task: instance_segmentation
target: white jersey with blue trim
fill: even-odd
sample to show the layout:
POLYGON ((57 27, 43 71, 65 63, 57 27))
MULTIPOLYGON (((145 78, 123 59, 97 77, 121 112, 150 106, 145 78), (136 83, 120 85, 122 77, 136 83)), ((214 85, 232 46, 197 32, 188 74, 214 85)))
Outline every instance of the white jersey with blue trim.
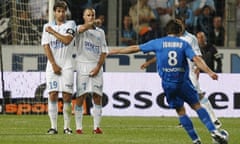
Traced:
MULTIPOLYGON (((101 53, 108 53, 108 48, 106 43, 105 34, 103 30, 100 28, 96 27, 93 29, 89 29, 82 33, 78 33, 76 36, 76 40, 77 56, 76 60, 79 62, 94 63, 98 62, 100 57, 101 53)), ((78 28, 81 27, 81 25, 79 25, 78 28)))
MULTIPOLYGON (((184 40, 190 44, 193 50, 196 55, 200 56, 202 55, 200 50, 196 36, 195 36, 192 34, 186 31, 184 33, 180 38, 180 39, 184 40)), ((188 60, 190 71, 194 71, 195 67, 194 61, 193 63, 192 61, 188 59, 188 60)))
POLYGON ((54 36, 45 31, 46 27, 49 26, 55 30, 57 32, 63 35, 72 35, 74 38, 74 36, 76 29, 76 25, 74 21, 64 21, 66 22, 60 25, 58 25, 54 22, 51 22, 44 25, 43 32, 42 36, 41 45, 49 44, 51 50, 54 58, 57 61, 63 59, 67 59, 72 58, 72 56, 74 48, 74 40, 72 40, 70 44, 66 45, 59 40, 54 36))
MULTIPOLYGON (((198 43, 196 36, 195 36, 192 34, 186 31, 185 31, 183 35, 179 38, 185 41, 191 45, 192 49, 196 55, 201 56, 202 56, 198 43)), ((195 72, 196 67, 195 63, 188 58, 187 59, 189 67, 189 77, 191 81, 195 87, 197 89, 198 93, 202 93, 198 79, 198 78, 195 72)))

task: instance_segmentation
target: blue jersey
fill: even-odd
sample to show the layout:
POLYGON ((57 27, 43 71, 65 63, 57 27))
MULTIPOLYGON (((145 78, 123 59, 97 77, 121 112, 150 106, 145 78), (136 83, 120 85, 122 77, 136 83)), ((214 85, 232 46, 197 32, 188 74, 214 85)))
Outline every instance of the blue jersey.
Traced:
POLYGON ((168 102, 170 108, 178 108, 183 107, 184 101, 191 105, 196 104, 199 100, 198 94, 191 82, 189 78, 189 68, 187 58, 192 59, 196 55, 189 44, 185 41, 177 37, 169 36, 166 37, 150 41, 144 44, 140 45, 140 49, 145 53, 150 51, 155 52, 157 60, 158 71, 160 76, 162 79, 162 86, 168 102))
POLYGON ((182 82, 186 79, 189 79, 188 72, 189 74, 189 69, 187 61, 187 58, 191 59, 196 55, 193 51, 191 46, 185 41, 180 39, 180 38, 172 36, 167 36, 167 37, 156 39, 140 45, 140 49, 145 53, 150 52, 155 52, 157 59, 157 66, 158 72, 163 81, 174 82, 182 82))

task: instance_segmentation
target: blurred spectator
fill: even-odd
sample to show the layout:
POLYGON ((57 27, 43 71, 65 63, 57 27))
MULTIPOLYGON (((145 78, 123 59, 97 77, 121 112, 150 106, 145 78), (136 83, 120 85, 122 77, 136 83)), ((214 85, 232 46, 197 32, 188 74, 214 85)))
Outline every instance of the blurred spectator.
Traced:
POLYGON ((106 35, 107 33, 107 28, 105 24, 105 16, 101 14, 102 15, 98 15, 96 19, 97 23, 98 21, 97 25, 98 27, 103 29, 106 35))
POLYGON ((34 19, 42 19, 47 21, 48 19, 48 0, 28 0, 29 8, 29 13, 31 14, 31 18, 34 19))
POLYGON ((178 4, 179 3, 177 8, 175 10, 175 17, 180 19, 184 19, 185 21, 186 30, 191 33, 193 32, 193 13, 191 9, 187 6, 187 0, 178 0, 178 4))
POLYGON ((48 18, 48 0, 43 0, 39 1, 33 0, 28 0, 28 12, 29 10, 31 20, 33 24, 37 26, 37 30, 40 32, 42 32, 43 26, 46 22, 47 24, 48 18))
POLYGON ((149 23, 151 19, 155 19, 155 16, 150 6, 148 6, 148 0, 138 0, 136 4, 130 7, 129 14, 130 15, 132 19, 133 25, 134 30, 141 36, 147 32, 149 28, 149 23))
POLYGON ((137 35, 132 26, 132 20, 130 16, 126 15, 127 16, 124 16, 123 20, 123 24, 121 32, 120 42, 120 46, 127 46, 136 44, 136 41, 137 35))
POLYGON ((219 16, 215 16, 213 19, 213 31, 211 31, 209 38, 209 42, 217 46, 224 46, 225 36, 225 30, 223 25, 222 18, 219 16))
POLYGON ((11 27, 9 26, 10 22, 10 12, 8 11, 10 8, 9 2, 10 3, 8 0, 0 0, 0 40, 2 44, 10 44, 11 42, 11 27))
POLYGON ((122 16, 129 15, 129 10, 132 5, 136 4, 137 0, 124 0, 120 1, 122 2, 122 16))
POLYGON ((194 29, 194 33, 196 32, 197 22, 197 20, 200 14, 201 14, 202 8, 206 5, 208 5, 212 10, 212 12, 215 12, 216 8, 215 10, 215 4, 213 0, 191 0, 193 1, 189 4, 191 9, 192 9, 194 16, 194 21, 193 25, 194 29))
POLYGON ((140 40, 139 44, 144 43, 148 41, 151 40, 158 38, 160 38, 162 36, 162 32, 159 26, 159 22, 155 19, 152 19, 149 24, 150 25, 149 30, 148 32, 143 35, 139 38, 140 40))
POLYGON ((162 6, 160 5, 160 1, 163 1, 161 0, 148 0, 148 4, 151 8, 157 20, 159 20, 159 15, 157 11, 157 7, 158 7, 162 6))
POLYGON ((236 7, 236 23, 237 35, 236 38, 237 36, 236 41, 236 45, 239 46, 240 46, 240 0, 237 0, 236 7))
POLYGON ((108 11, 107 6, 108 0, 65 0, 68 1, 70 3, 71 1, 71 7, 70 11, 71 9, 72 19, 74 19, 77 25, 78 24, 82 24, 83 22, 83 18, 78 16, 83 15, 83 11, 85 8, 90 7, 94 8, 96 12, 96 14, 101 14, 105 16, 107 16, 107 9, 108 11))
POLYGON ((148 5, 149 3, 149 5, 153 10, 159 21, 160 28, 163 33, 161 34, 164 35, 164 31, 163 31, 166 24, 171 18, 172 12, 173 14, 173 9, 175 4, 175 0, 149 0, 148 5))
POLYGON ((41 34, 37 31, 37 27, 34 25, 32 23, 28 12, 23 10, 24 11, 20 11, 19 16, 18 25, 17 42, 18 44, 22 44, 29 45, 39 44, 40 40, 40 38, 41 34))
POLYGON ((209 40, 210 34, 211 32, 212 34, 213 28, 213 12, 210 6, 206 5, 202 8, 201 14, 198 16, 197 23, 197 31, 201 31, 204 32, 208 40, 209 40))
POLYGON ((202 55, 202 56, 206 63, 209 67, 210 68, 215 72, 220 73, 222 72, 222 58, 221 54, 218 53, 217 48, 212 45, 213 44, 208 43, 205 35, 203 32, 199 32, 196 34, 198 42, 202 55), (215 65, 215 61, 216 63, 218 65, 215 65))

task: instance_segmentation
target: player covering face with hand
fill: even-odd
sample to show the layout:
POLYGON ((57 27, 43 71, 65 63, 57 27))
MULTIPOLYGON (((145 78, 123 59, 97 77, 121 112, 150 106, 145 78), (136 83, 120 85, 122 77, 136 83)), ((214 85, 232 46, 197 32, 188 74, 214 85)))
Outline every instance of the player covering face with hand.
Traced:
POLYGON ((187 58, 195 62, 198 67, 205 72, 214 80, 218 80, 218 75, 211 70, 205 63, 201 57, 195 54, 191 47, 186 41, 182 40, 176 36, 184 31, 184 28, 179 21, 174 20, 170 20, 166 26, 166 31, 168 35, 165 37, 149 41, 149 42, 139 45, 130 46, 125 48, 114 49, 110 50, 110 54, 122 54, 135 53, 141 51, 145 53, 152 52, 156 53, 157 65, 158 73, 162 80, 162 86, 168 102, 170 108, 174 108, 179 116, 179 119, 185 130, 192 140, 194 144, 201 144, 201 140, 195 130, 192 121, 186 113, 184 105, 184 102, 188 103, 191 107, 191 108, 197 112, 198 116, 202 122, 207 128, 211 134, 214 139, 221 144, 227 144, 226 137, 219 132, 211 120, 205 108, 201 107, 199 100, 198 94, 191 82, 189 78, 189 69, 188 65, 187 58))
POLYGON ((108 48, 106 44, 105 34, 103 30, 99 28, 94 25, 98 22, 95 19, 95 10, 91 8, 86 8, 83 14, 84 24, 78 26, 77 29, 76 43, 77 51, 76 63, 77 75, 77 93, 75 111, 76 131, 79 135, 83 133, 82 118, 83 120, 83 107, 82 109, 83 102, 90 93, 93 99, 93 108, 92 112, 93 118, 93 133, 97 134, 101 134, 103 133, 100 127, 100 123, 102 115, 102 111, 103 77, 103 66, 106 56, 108 52, 108 48))

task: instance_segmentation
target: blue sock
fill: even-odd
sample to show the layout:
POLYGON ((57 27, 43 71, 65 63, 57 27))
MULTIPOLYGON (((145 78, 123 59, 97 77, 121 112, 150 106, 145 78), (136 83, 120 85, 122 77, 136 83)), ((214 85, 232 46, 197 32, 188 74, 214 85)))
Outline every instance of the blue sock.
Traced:
POLYGON ((210 132, 215 131, 213 130, 217 130, 216 129, 213 123, 210 118, 209 114, 207 112, 204 108, 201 108, 197 110, 196 111, 199 117, 202 122, 207 128, 210 132))
POLYGON ((190 137, 191 137, 192 141, 197 140, 195 139, 199 139, 197 134, 195 130, 194 129, 193 124, 189 117, 186 115, 181 116, 179 118, 180 122, 190 137))

